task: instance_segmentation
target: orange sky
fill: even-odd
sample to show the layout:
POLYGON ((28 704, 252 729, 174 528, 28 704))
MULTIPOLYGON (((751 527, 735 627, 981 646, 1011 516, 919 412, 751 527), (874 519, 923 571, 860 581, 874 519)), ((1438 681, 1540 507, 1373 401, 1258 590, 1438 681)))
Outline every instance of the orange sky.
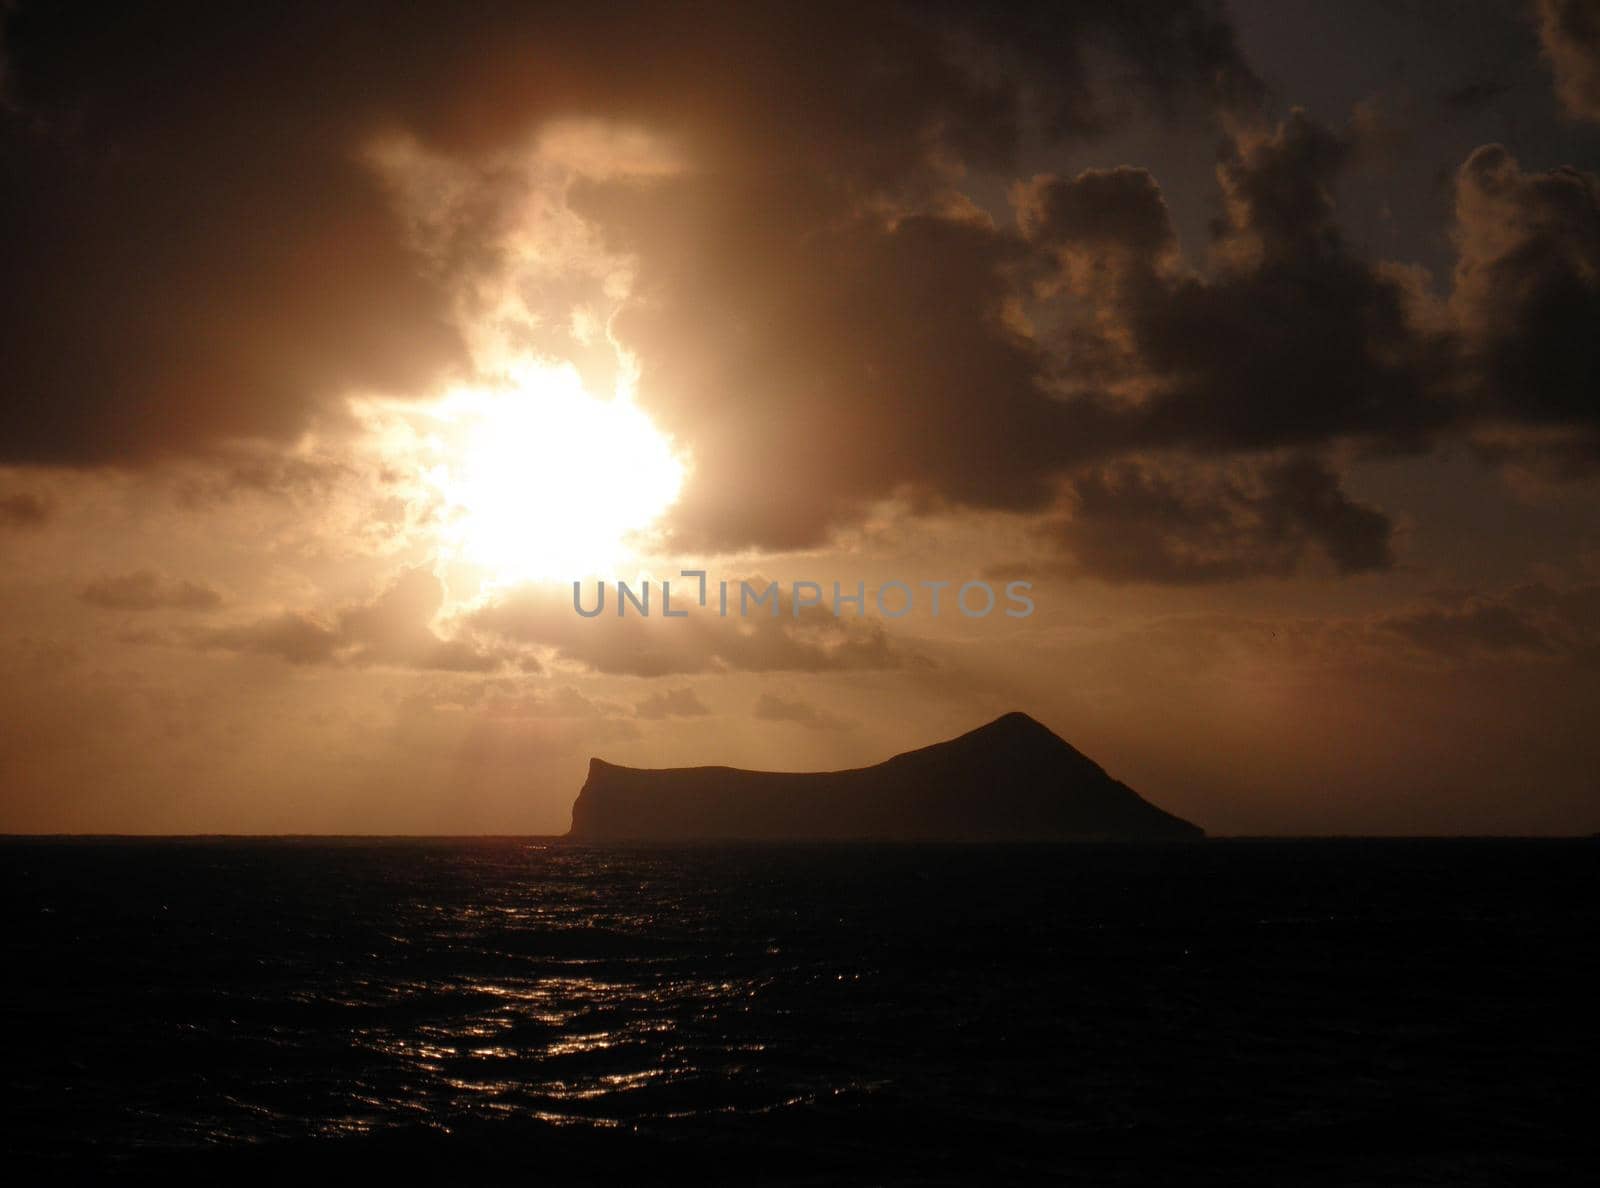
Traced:
POLYGON ((1405 6, 1171 2, 1132 20, 1122 6, 779 6, 459 12, 448 6, 226 18, 202 6, 116 16, 22 3, 3 20, 0 367, 0 831, 546 833, 564 830, 590 754, 624 763, 813 768, 865 764, 1021 708, 1157 803, 1215 833, 1585 833, 1600 827, 1600 501, 1600 26, 1580 4, 1405 6), (690 567, 730 580, 1033 582, 1034 615, 731 619, 583 620, 570 611, 571 580, 671 578, 690 567))

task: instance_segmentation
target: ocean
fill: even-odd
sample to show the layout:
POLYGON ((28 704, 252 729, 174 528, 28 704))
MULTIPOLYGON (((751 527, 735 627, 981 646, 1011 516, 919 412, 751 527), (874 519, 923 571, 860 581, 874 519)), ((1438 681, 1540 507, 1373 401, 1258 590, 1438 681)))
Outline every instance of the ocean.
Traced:
POLYGON ((548 839, 11 839, 0 842, 4 879, 5 1162, 29 1176, 272 1179, 301 1169, 458 1183, 975 1184, 1543 1184, 1591 1182, 1600 843, 1550 840, 1329 840, 1029 846, 845 845, 582 847, 548 839))

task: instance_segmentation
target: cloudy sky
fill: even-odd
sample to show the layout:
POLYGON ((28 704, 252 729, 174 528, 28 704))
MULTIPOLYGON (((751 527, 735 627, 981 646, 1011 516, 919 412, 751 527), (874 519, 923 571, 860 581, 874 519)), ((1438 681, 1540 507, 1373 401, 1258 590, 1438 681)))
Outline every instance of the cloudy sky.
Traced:
POLYGON ((1018 4, 612 6, 576 5, 157 6, 0 4, 0 830, 30 832, 561 832, 591 754, 638 765, 853 766, 1024 709, 1161 805, 1218 833, 1586 832, 1600 828, 1600 5, 1580 0, 1248 0, 1018 4), (675 579, 683 568, 788 587, 780 617, 579 617, 571 583, 675 579), (948 599, 973 580, 1031 582, 1032 616, 963 617, 948 599), (793 581, 867 589, 866 614, 792 605, 793 581), (873 595, 891 581, 920 592, 909 614, 880 615, 873 595), (938 616, 921 583, 949 581, 938 616))

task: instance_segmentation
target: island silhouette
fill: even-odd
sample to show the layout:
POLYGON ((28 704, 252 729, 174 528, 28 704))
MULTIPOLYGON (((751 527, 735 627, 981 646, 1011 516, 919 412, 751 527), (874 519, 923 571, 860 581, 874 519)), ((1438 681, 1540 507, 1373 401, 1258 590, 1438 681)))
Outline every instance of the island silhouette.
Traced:
POLYGON ((1011 712, 964 735, 892 757, 871 767, 825 772, 769 772, 716 766, 661 769, 629 768, 592 757, 587 778, 574 804, 570 839, 581 841, 802 840, 985 841, 1203 839, 1202 829, 1151 804, 1039 722, 1020 712, 1011 712))

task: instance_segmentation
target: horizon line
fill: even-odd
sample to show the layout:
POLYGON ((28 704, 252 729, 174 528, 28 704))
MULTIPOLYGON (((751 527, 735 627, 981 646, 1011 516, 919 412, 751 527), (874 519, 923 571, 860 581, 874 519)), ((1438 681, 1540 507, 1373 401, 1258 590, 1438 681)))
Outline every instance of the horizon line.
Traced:
MULTIPOLYGON (((1175 844, 1170 839, 1102 839, 1095 837, 986 840, 915 840, 888 838, 689 838, 664 840, 640 839, 598 843, 573 839, 566 833, 432 833, 214 832, 173 833, 83 832, 47 832, 33 833, 0 831, 0 841, 105 840, 111 841, 300 840, 397 841, 558 841, 598 848, 638 846, 753 845, 771 846, 802 845, 995 846, 1110 844, 1115 845, 1175 844)), ((1488 841, 1600 840, 1600 831, 1563 833, 1311 833, 1206 835, 1202 841, 1488 841)))

